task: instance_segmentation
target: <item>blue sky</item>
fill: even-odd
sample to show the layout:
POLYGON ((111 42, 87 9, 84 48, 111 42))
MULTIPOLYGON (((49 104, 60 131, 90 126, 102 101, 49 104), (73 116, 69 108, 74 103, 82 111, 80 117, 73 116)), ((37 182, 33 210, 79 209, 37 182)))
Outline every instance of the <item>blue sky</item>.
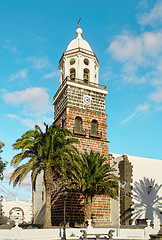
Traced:
MULTIPOLYGON (((126 153, 130 155, 153 158, 162 159, 162 129, 161 125, 162 119, 162 0, 112 0, 88 0, 76 1, 30 0, 8 0, 4 1, 0 0, 0 111, 0 140, 6 144, 2 156, 4 160, 10 161, 16 152, 12 150, 12 145, 24 132, 38 124, 42 126, 44 122, 51 124, 53 120, 53 112, 52 99, 59 86, 58 62, 70 41, 76 37, 77 20, 81 17, 81 27, 83 31, 82 37, 87 40, 100 61, 100 84, 106 85, 109 93, 106 99, 106 114, 108 114, 108 129, 109 151, 121 154, 126 153)), ((8 199, 13 199, 16 195, 21 199, 27 199, 31 197, 30 192, 29 177, 25 180, 24 185, 13 190, 12 186, 7 186, 11 169, 8 163, 4 181, 0 186, 0 192, 8 199)))

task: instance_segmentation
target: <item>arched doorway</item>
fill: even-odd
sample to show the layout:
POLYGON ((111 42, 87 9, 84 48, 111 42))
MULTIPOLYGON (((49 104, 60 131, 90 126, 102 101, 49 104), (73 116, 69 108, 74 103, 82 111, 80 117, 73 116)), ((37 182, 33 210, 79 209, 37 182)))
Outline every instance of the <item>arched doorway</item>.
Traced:
POLYGON ((24 221, 24 213, 23 209, 22 209, 19 207, 13 207, 9 212, 9 223, 17 221, 19 223, 23 223, 24 221))

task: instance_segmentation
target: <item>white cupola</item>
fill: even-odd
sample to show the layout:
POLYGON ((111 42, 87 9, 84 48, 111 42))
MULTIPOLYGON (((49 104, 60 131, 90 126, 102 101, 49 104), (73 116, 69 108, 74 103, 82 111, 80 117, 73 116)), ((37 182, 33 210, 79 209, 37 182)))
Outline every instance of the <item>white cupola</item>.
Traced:
POLYGON ((91 83, 98 84, 98 80, 99 64, 98 60, 95 54, 92 50, 88 42, 81 37, 83 30, 79 27, 76 31, 77 35, 76 39, 73 39, 69 44, 66 50, 63 54, 59 62, 60 78, 60 85, 62 84, 63 80, 67 77, 68 77, 72 80, 84 80, 85 83, 91 83))

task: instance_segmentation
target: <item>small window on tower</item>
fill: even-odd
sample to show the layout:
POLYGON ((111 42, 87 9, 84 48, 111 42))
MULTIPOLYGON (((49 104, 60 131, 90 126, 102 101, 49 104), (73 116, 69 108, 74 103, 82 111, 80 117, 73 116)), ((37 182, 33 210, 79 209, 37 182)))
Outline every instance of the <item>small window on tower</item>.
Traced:
POLYGON ((75 79, 75 68, 71 68, 70 71, 70 78, 71 80, 75 79))
POLYGON ((76 117, 75 120, 75 130, 74 128, 75 132, 81 132, 82 128, 82 119, 80 117, 76 117))
POLYGON ((97 135, 98 129, 98 124, 96 120, 93 120, 91 124, 91 134, 96 135, 97 135))
POLYGON ((73 58, 71 59, 70 60, 70 65, 73 65, 75 63, 75 59, 73 58))
POLYGON ((76 134, 85 136, 86 134, 86 129, 83 129, 82 126, 82 120, 79 116, 75 118, 75 125, 73 129, 73 133, 76 134))
POLYGON ((91 124, 90 137, 101 138, 102 138, 102 132, 100 131, 98 131, 98 124, 97 120, 92 120, 91 124))
POLYGON ((84 81, 84 83, 88 84, 89 78, 89 69, 85 68, 84 71, 83 77, 84 81))
POLYGON ((89 60, 88 59, 84 59, 84 63, 87 65, 89 65, 89 60))

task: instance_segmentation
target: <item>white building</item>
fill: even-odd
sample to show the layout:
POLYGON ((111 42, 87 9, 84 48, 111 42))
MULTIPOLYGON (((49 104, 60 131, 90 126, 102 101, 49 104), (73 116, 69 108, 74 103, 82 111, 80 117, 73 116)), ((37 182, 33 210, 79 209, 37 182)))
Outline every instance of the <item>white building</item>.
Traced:
MULTIPOLYGON (((131 208, 132 208, 132 219, 135 224, 136 221, 136 224, 145 223, 145 219, 151 220, 152 223, 154 223, 154 220, 157 219, 162 223, 162 175, 161 171, 162 167, 162 160, 157 159, 153 159, 141 157, 132 156, 128 155, 124 155, 128 159, 132 166, 132 183, 125 181, 120 181, 120 189, 123 190, 128 197, 131 195, 133 204, 131 208)), ((112 204, 112 216, 113 222, 117 224, 119 217, 119 208, 120 210, 119 203, 120 201, 111 200, 112 204)), ((118 177, 119 175, 119 164, 123 159, 123 155, 116 154, 112 154, 114 158, 112 164, 117 169, 118 177)))
POLYGON ((19 223, 31 223, 32 221, 32 205, 31 201, 20 201, 16 196, 16 199, 11 201, 6 201, 3 197, 1 200, 1 213, 0 224, 3 224, 15 222, 15 220, 19 223))

